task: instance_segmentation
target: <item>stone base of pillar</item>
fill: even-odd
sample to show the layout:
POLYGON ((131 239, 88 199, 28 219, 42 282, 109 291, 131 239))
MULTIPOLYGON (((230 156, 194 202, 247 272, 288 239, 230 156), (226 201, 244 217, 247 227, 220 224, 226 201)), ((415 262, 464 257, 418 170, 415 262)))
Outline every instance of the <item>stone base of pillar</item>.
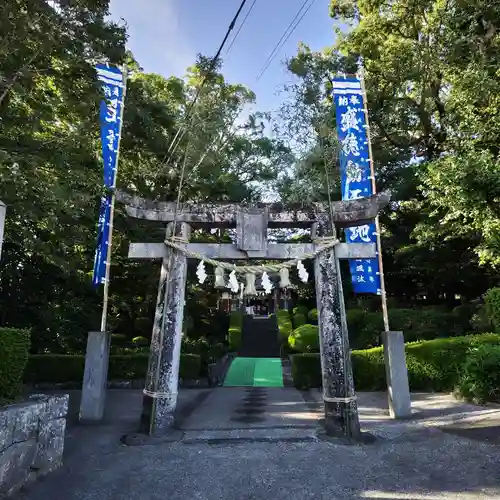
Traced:
POLYGON ((107 332, 89 332, 88 336, 85 360, 85 366, 81 400, 80 405, 79 419, 81 423, 92 423, 100 421, 103 418, 105 405, 111 335, 107 332))
POLYGON ((331 402, 324 402, 325 410, 325 419, 324 423, 325 433, 330 437, 342 437, 350 440, 357 441, 361 440, 361 433, 356 401, 352 401, 350 402, 335 403, 331 402))
POLYGON ((386 375, 388 390, 389 410, 391 418, 407 418, 411 416, 411 403, 407 369, 405 355, 405 348, 403 332, 390 331, 382 333, 383 341, 386 375))
POLYGON ((140 423, 140 427, 139 431, 152 437, 162 437, 167 435, 173 431, 175 423, 176 395, 169 398, 155 398, 148 395, 143 395, 143 405, 140 423))

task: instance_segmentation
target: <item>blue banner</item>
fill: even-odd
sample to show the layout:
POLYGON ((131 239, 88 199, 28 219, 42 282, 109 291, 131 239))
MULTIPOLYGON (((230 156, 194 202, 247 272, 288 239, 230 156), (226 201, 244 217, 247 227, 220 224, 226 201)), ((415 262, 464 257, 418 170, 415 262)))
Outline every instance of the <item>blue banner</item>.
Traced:
MULTIPOLYGON (((103 167, 103 180, 105 188, 111 190, 115 188, 118 158, 119 140, 121 132, 122 109, 124 104, 125 86, 122 72, 119 68, 101 64, 96 66, 98 78, 101 83, 105 98, 100 104, 100 121, 103 167)), ((111 201, 111 193, 101 198, 99 217, 97 245, 95 257, 92 283, 96 287, 105 282, 107 260, 110 235, 111 201)))
MULTIPOLYGON (((351 200, 371 196, 373 192, 367 132, 367 126, 364 108, 364 94, 362 90, 361 82, 357 77, 336 77, 333 82, 333 96, 335 107, 338 139, 340 144, 340 161, 342 200, 351 200)), ((378 258, 349 260, 354 293, 381 293, 378 258)), ((346 243, 369 243, 376 242, 376 236, 375 223, 346 229, 346 243)))

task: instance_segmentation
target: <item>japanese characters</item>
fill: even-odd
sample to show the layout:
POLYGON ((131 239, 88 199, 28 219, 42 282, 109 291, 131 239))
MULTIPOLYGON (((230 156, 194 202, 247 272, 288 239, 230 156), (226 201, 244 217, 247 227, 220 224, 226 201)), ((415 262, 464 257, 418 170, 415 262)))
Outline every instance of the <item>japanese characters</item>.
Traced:
MULTIPOLYGON (((342 200, 352 200, 366 197, 373 194, 371 168, 367 132, 367 124, 364 105, 364 97, 360 80, 355 77, 339 77, 334 80, 333 93, 336 115, 338 137, 340 144, 341 181, 342 189, 342 200)), ((378 259, 365 259, 361 260, 350 261, 350 266, 354 291, 358 293, 380 293, 380 284, 378 259)), ((375 224, 370 224, 357 227, 351 227, 346 230, 346 243, 370 243, 376 241, 375 224)))

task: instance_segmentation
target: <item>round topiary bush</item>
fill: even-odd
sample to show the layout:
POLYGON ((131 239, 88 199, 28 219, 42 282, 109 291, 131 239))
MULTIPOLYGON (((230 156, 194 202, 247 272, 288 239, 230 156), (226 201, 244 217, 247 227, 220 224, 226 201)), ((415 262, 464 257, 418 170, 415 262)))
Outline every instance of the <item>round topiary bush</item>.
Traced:
POLYGON ((295 306, 292 310, 292 315, 301 314, 307 317, 309 310, 309 309, 307 306, 303 305, 297 305, 299 306, 295 306))
POLYGON ((297 328, 307 323, 306 315, 305 315, 301 313, 297 313, 292 316, 293 323, 293 327, 296 328, 297 328))
POLYGON ((310 310, 308 314, 308 319, 311 321, 316 323, 318 320, 318 312, 317 308, 313 308, 315 309, 310 310))
POLYGON ((144 347, 149 345, 149 340, 145 337, 141 336, 137 336, 132 339, 132 341, 136 347, 144 347))
POLYGON ((319 351, 319 330, 317 325, 302 325, 294 330, 289 336, 288 341, 290 348, 299 352, 315 352, 319 351))

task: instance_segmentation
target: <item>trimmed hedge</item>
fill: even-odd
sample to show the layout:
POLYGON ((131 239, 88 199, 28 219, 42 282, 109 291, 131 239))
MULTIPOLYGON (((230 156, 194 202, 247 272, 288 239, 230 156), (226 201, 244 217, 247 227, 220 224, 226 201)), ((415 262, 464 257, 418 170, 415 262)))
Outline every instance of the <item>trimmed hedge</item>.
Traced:
POLYGON ((280 335, 281 338, 284 343, 288 343, 288 336, 292 333, 293 329, 292 321, 290 315, 290 313, 286 310, 278 310, 276 314, 277 322, 280 335))
POLYGON ((208 372, 208 364, 215 362, 223 356, 227 351, 226 346, 222 343, 218 342, 210 343, 206 338, 202 337, 195 339, 190 339, 184 336, 182 339, 181 354, 194 354, 200 356, 201 368, 200 374, 205 376, 208 372))
POLYGON ((318 353, 305 353, 303 354, 296 354, 291 357, 292 362, 291 364, 292 378, 295 387, 300 390, 307 390, 313 387, 320 387, 322 383, 321 365, 319 355, 318 353))
POLYGON ((297 305, 299 306, 295 306, 292 310, 292 315, 301 314, 307 317, 309 310, 309 309, 307 306, 303 305, 297 305))
MULTIPOLYGON (((470 349, 486 345, 489 348, 500 345, 500 334, 484 334, 431 340, 406 344, 406 358, 408 369, 409 382, 411 390, 432 391, 442 391, 449 392, 454 390, 460 382, 462 372, 470 354, 470 349)), ((352 351, 351 356, 356 390, 373 391, 386 390, 385 370, 383 348, 379 347, 366 350, 352 351)), ((304 379, 318 380, 313 373, 298 374, 298 379, 293 381, 296 387, 302 387, 304 379)), ((297 363, 299 367, 295 369, 295 373, 300 372, 301 362, 299 358, 305 354, 294 354, 292 358, 292 366, 297 363)), ((316 371, 320 366, 320 358, 318 353, 306 355, 316 359, 316 371)), ((306 367, 310 367, 314 363, 308 359, 306 367)))
POLYGON ((228 332, 228 340, 231 351, 238 351, 241 345, 242 331, 243 315, 239 312, 234 311, 230 315, 230 324, 228 332))
POLYGON ((301 313, 297 313, 293 315, 292 320, 294 329, 306 324, 307 322, 307 315, 305 315, 301 313))
POLYGON ((137 336, 132 339, 133 344, 138 347, 144 347, 149 346, 150 342, 146 337, 142 336, 137 336))
MULTIPOLYGON (((389 310, 389 319, 392 331, 404 331, 405 339, 410 342, 430 340, 442 337, 456 336, 465 334, 463 319, 453 312, 434 307, 425 307, 418 309, 393 308, 389 310)), ((353 349, 366 349, 380 345, 380 336, 384 329, 382 312, 371 312, 355 308, 347 311, 347 318, 350 344, 353 349)))
POLYGON ((6 403, 16 399, 21 395, 23 374, 27 363, 30 344, 30 330, 7 328, 0 328, 0 404, 6 403))
POLYGON ((319 330, 318 326, 305 324, 295 329, 290 335, 288 339, 288 343, 291 349, 304 353, 305 352, 313 352, 319 350, 319 330))
POLYGON ((313 308, 315 309, 310 310, 308 314, 308 319, 313 322, 316 323, 317 323, 318 319, 318 312, 317 308, 313 308))
MULTIPOLYGON (((83 355, 39 354, 29 356, 24 377, 24 383, 56 383, 81 382, 83 378, 85 359, 83 355)), ((109 361, 108 380, 132 380, 145 378, 149 357, 146 353, 123 355, 111 355, 109 361)), ((193 354, 181 354, 179 376, 184 379, 194 379, 199 376, 201 368, 201 359, 199 355, 193 354)))

